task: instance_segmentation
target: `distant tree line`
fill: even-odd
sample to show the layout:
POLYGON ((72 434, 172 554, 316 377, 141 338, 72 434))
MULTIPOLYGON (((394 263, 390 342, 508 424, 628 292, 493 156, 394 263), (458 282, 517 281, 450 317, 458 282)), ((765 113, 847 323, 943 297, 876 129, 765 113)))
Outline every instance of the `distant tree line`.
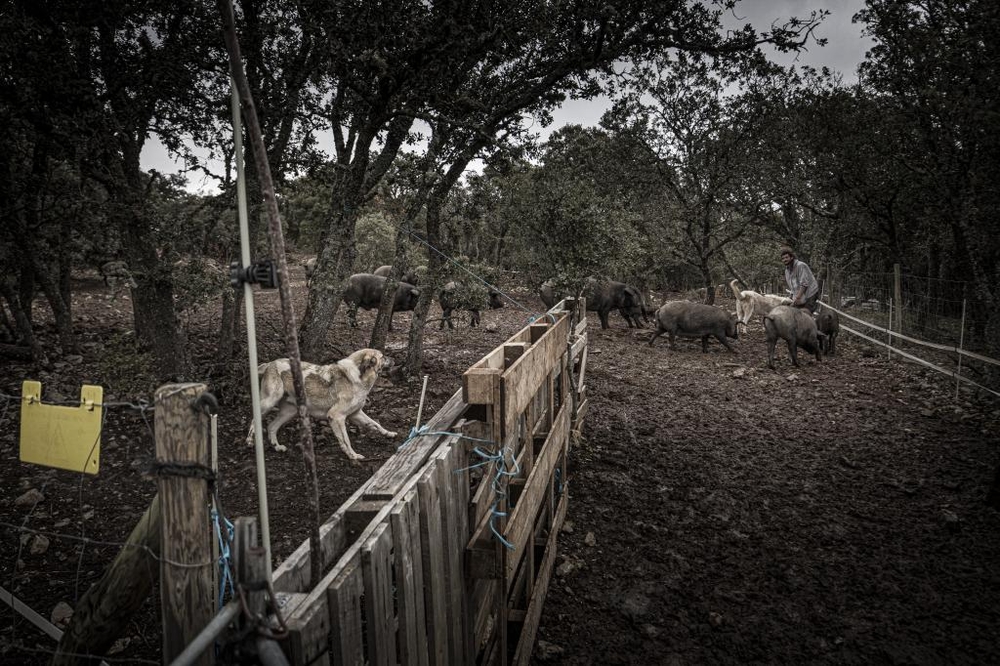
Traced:
MULTIPOLYGON (((834 263, 845 270, 880 270, 899 262, 910 273, 968 281, 981 329, 998 332, 996 203, 996 87, 998 10, 991 2, 870 2, 858 16, 876 42, 855 85, 845 86, 827 72, 783 70, 768 63, 759 49, 764 42, 792 50, 808 41, 822 14, 793 20, 764 34, 721 29, 719 7, 657 2, 358 3, 273 0, 237 6, 241 45, 289 240, 298 249, 319 257, 299 335, 304 357, 319 359, 345 276, 387 262, 428 265, 428 283, 415 314, 407 366, 412 373, 421 366, 421 333, 434 289, 448 278, 444 254, 518 273, 526 280, 603 274, 661 288, 692 280, 709 287, 732 274, 748 279, 773 266, 778 243, 791 243, 815 264, 834 263), (592 97, 603 91, 616 100, 598 128, 567 127, 539 146, 530 122, 549 122, 553 108, 569 97, 592 97), (330 136, 332 156, 319 150, 330 136)), ((2 329, 38 357, 30 302, 40 292, 53 311, 63 354, 75 349, 69 284, 72 271, 121 259, 130 267, 137 339, 162 379, 189 372, 183 313, 201 298, 223 298, 217 359, 228 359, 238 346, 239 304, 217 275, 238 255, 229 79, 216 4, 194 0, 159 5, 125 2, 38 3, 14 0, 0 16, 0 147, 2 154, 0 249, 2 329), (186 161, 188 177, 213 178, 222 194, 201 197, 185 192, 183 178, 142 170, 139 155, 153 136, 186 161)), ((268 253, 253 160, 246 160, 252 244, 259 256, 268 253)), ((372 343, 384 340, 385 319, 378 319, 372 343)))

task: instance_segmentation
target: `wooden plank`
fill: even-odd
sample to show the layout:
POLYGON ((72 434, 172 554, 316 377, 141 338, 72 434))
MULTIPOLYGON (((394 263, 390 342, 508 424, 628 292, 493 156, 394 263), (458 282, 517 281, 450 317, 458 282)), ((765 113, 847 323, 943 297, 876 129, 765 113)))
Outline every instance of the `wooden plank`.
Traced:
POLYGON ((419 520, 419 509, 416 491, 410 490, 392 510, 390 520, 393 536, 393 549, 395 560, 399 633, 399 660, 402 665, 426 666, 428 662, 425 608, 423 595, 424 577, 420 545, 419 520))
POLYGON ((442 535, 444 551, 446 607, 447 615, 449 664, 460 664, 464 663, 464 651, 465 619, 463 613, 463 590, 465 582, 463 560, 465 537, 460 533, 459 522, 459 508, 456 503, 457 492, 454 481, 455 459, 458 446, 447 450, 443 450, 437 454, 440 463, 437 468, 436 481, 439 490, 440 510, 442 521, 442 535))
POLYGON ((456 550, 462 572, 462 581, 461 614, 464 619, 463 632, 463 658, 460 663, 465 664, 474 664, 476 655, 472 614, 473 581, 468 575, 465 564, 465 546, 470 535, 469 511, 470 499, 469 452, 467 447, 460 443, 454 447, 454 467, 452 478, 456 488, 456 509, 458 541, 456 550))
POLYGON ((523 342, 506 343, 502 346, 504 354, 504 368, 506 368, 513 364, 518 358, 520 358, 531 345, 530 343, 521 341, 523 342))
POLYGON ((505 426, 504 434, 509 433, 516 424, 516 420, 533 398, 551 371, 565 352, 569 320, 564 315, 528 352, 503 373, 504 416, 502 421, 505 426))
MULTIPOLYGON (((273 586, 276 591, 293 592, 304 592, 309 589, 310 570, 310 544, 307 538, 273 573, 273 586)), ((333 515, 320 527, 320 546, 322 561, 321 569, 325 569, 334 559, 339 557, 346 546, 346 538, 342 513, 355 497, 359 497, 363 491, 363 486, 333 515)))
POLYGON ((327 598, 329 606, 330 639, 329 652, 335 664, 359 664, 364 662, 362 623, 363 614, 362 599, 364 588, 360 553, 355 551, 350 560, 338 572, 329 585, 327 598))
POLYGON ((487 643, 493 631, 492 616, 494 605, 494 596, 498 590, 499 586, 496 580, 477 580, 472 586, 473 613, 470 619, 474 621, 474 647, 477 655, 481 652, 487 643))
MULTIPOLYGON (((335 584, 344 585, 338 580, 344 576, 358 576, 358 599, 362 593, 362 584, 360 578, 360 550, 363 543, 375 530, 380 524, 388 520, 395 503, 387 503, 381 511, 341 556, 333 567, 309 593, 299 610, 299 614, 312 613, 314 604, 326 607, 330 587, 335 584), (348 570, 358 568, 356 574, 348 570)), ((431 465, 429 461, 419 473, 414 475, 400 491, 400 498, 415 487, 431 465)), ((359 650, 356 660, 352 657, 337 663, 361 663, 365 656, 359 650)), ((347 639, 353 635, 353 627, 345 627, 347 639)), ((358 613, 358 645, 360 645, 360 606, 358 613)), ((451 446, 455 439, 448 439, 440 446, 451 446)), ((343 514, 349 507, 344 504, 337 512, 343 514)), ((359 498, 362 491, 360 490, 351 497, 355 500, 359 498)), ((342 649, 347 650, 352 649, 352 644, 346 644, 342 649)), ((333 624, 336 629, 337 616, 333 615, 333 624)))
MULTIPOLYGON (((476 370, 492 368, 503 368, 503 352, 500 347, 496 347, 485 355, 468 369, 472 370, 476 370)), ((507 341, 514 342, 520 339, 515 335, 507 341)))
MULTIPOLYGON (((331 613, 326 597, 319 603, 306 603, 306 595, 302 595, 300 601, 285 617, 285 624, 288 630, 288 637, 284 644, 284 648, 290 663, 296 666, 303 666, 307 664, 330 664, 330 655, 333 651, 330 641, 331 613)), ((360 632, 360 614, 357 628, 360 632)), ((349 663, 342 660, 337 663, 349 663)), ((338 614, 333 617, 339 618, 338 614)))
POLYGON ((587 348, 588 342, 587 335, 583 334, 577 338, 575 342, 571 346, 570 357, 574 362, 582 352, 587 348))
POLYGON ((493 384, 495 376, 503 372, 502 368, 471 368, 462 375, 463 387, 463 399, 468 404, 493 404, 493 384))
POLYGON ((526 666, 530 661, 535 639, 557 552, 557 539, 567 514, 569 494, 567 481, 564 487, 554 521, 548 537, 532 595, 526 611, 519 641, 513 657, 513 664, 520 666, 526 666))
POLYGON ((575 422, 576 429, 582 427, 582 423, 589 409, 590 400, 584 400, 579 406, 577 411, 576 424, 575 422))
POLYGON ((438 492, 436 467, 439 463, 438 459, 431 458, 417 482, 418 501, 420 509, 420 531, 421 553, 425 569, 425 602, 427 609, 427 627, 429 663, 435 665, 448 664, 447 616, 447 590, 445 584, 445 555, 443 551, 441 509, 438 492))
POLYGON ((392 551, 392 536, 388 525, 382 522, 362 546, 361 555, 365 596, 364 603, 367 633, 368 663, 374 666, 393 666, 397 663, 396 654, 396 626, 393 600, 392 551))
POLYGON ((376 516, 386 507, 390 500, 381 499, 369 500, 362 497, 356 500, 348 507, 344 517, 345 531, 348 539, 354 538, 371 523, 376 516))
MULTIPOLYGON (((363 497, 367 500, 388 500, 394 497, 411 476, 424 464, 434 450, 440 445, 442 436, 432 436, 428 435, 419 437, 406 443, 377 470, 367 485, 363 497)), ((463 390, 456 391, 434 416, 426 422, 427 432, 451 432, 454 424, 460 418, 466 407, 466 403, 463 399, 463 390)))
POLYGON ((577 384, 577 392, 583 391, 585 385, 586 369, 587 371, 588 351, 589 347, 584 347, 580 358, 579 367, 576 374, 577 384))
POLYGON ((483 517, 470 538, 466 550, 466 568, 469 576, 475 579, 499 579, 502 574, 499 564, 500 556, 499 550, 500 544, 493 532, 491 524, 491 513, 487 512, 483 517))
POLYGON ((506 571, 506 580, 511 581, 517 561, 523 556, 525 547, 532 532, 532 527, 545 494, 549 478, 553 475, 557 460, 565 448, 569 430, 571 410, 565 402, 560 409, 553 428, 545 442, 534 469, 529 477, 525 488, 518 503, 514 508, 504 535, 508 542, 514 547, 510 554, 508 567, 506 571))

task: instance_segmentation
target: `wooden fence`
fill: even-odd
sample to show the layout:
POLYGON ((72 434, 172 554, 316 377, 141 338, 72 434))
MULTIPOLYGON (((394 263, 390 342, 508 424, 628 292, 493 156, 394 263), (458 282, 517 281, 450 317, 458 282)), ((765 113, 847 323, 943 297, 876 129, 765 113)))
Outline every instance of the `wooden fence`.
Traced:
POLYGON ((425 434, 410 440, 320 527, 323 577, 314 584, 310 579, 310 547, 306 541, 273 574, 273 587, 289 633, 281 645, 292 664, 528 664, 556 554, 557 537, 566 514, 568 497, 567 458, 573 434, 578 433, 588 406, 584 382, 587 356, 586 316, 582 301, 566 300, 555 306, 543 320, 530 324, 466 371, 461 387, 427 424, 425 434))

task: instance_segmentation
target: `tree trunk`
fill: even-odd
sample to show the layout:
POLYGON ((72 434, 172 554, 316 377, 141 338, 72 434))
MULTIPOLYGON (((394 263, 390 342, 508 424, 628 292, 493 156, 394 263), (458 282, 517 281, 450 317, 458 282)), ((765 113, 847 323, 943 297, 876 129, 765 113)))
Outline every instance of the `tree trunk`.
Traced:
POLYGON ((17 299, 30 327, 33 321, 33 305, 35 294, 36 281, 34 276, 35 272, 29 259, 22 258, 21 268, 19 273, 17 299))
POLYGON ((44 367, 49 367, 49 361, 38 340, 34 335, 29 317, 13 288, 0 278, 0 293, 7 301, 21 337, 28 346, 35 361, 44 367))
POLYGON ((392 309, 396 290, 408 261, 406 243, 408 235, 407 230, 412 225, 412 219, 408 217, 406 221, 398 228, 395 241, 395 255, 390 274, 385 283, 382 297, 373 328, 369 344, 371 348, 384 350, 389 328, 392 318, 392 309))
POLYGON ((335 232, 329 234, 322 250, 317 257, 317 264, 309 291, 307 305, 298 331, 303 359, 316 359, 321 358, 330 324, 336 315, 342 300, 343 283, 352 272, 356 251, 355 233, 358 214, 356 209, 345 206, 338 218, 335 232))
MULTIPOLYGON (((422 345, 424 329, 434 292, 441 283, 441 270, 443 262, 440 254, 431 250, 428 254, 427 288, 421 291, 417 306, 414 311, 408 339, 407 357, 402 372, 408 376, 418 376, 422 369, 423 356, 422 345)), ((437 248, 440 244, 440 214, 447 188, 442 195, 440 187, 428 198, 426 214, 427 241, 430 246, 437 248)))
POLYGON ((233 357, 236 346, 236 340, 240 330, 240 316, 242 300, 238 299, 236 290, 227 290, 222 296, 222 308, 217 358, 218 362, 225 364, 233 357))
POLYGON ((150 505, 131 533, 125 545, 97 583, 91 586, 77 604, 69 624, 59 643, 50 666, 58 666, 85 663, 98 663, 124 631, 133 614, 148 601, 153 589, 153 582, 159 579, 158 559, 160 554, 161 535, 159 497, 155 495, 150 505), (79 655, 95 655, 91 660, 79 655))
POLYGON ((706 291, 705 300, 705 304, 710 305, 714 305, 715 299, 715 290, 712 279, 711 270, 706 258, 703 257, 700 264, 700 270, 706 291))
POLYGON ((42 272, 46 267, 38 261, 36 256, 32 258, 36 268, 36 277, 53 312, 63 354, 74 353, 77 349, 76 337, 73 331, 71 313, 68 303, 63 300, 62 293, 54 276, 49 272, 42 272))
POLYGON ((162 381, 179 380, 186 373, 187 359, 183 333, 174 309, 173 283, 170 267, 162 264, 155 250, 151 226, 140 204, 127 208, 133 212, 134 218, 122 221, 126 259, 137 285, 132 290, 133 314, 137 340, 152 352, 158 379, 162 381))

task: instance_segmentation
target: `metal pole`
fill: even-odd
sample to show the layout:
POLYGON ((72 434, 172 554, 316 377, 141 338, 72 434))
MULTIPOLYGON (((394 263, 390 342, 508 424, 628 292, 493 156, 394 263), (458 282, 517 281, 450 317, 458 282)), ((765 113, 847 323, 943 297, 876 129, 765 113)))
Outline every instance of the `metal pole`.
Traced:
MULTIPOLYGON (((218 423, 217 414, 210 414, 211 423, 210 450, 210 457, 212 473, 217 479, 218 469, 218 423)), ((214 564, 212 571, 212 591, 217 594, 219 590, 219 565, 220 551, 219 540, 213 530, 212 541, 212 559, 214 564)), ((216 501, 217 494, 212 493, 212 507, 216 523, 219 527, 219 535, 224 528, 222 521, 223 517, 219 513, 219 508, 216 501)))
MULTIPOLYGON (((250 369, 250 384, 252 403, 252 411, 258 495, 260 536, 266 554, 267 568, 267 581, 271 583, 272 569, 271 544, 269 529, 269 514, 266 487, 266 481, 259 388, 257 377, 257 368, 258 364, 255 325, 254 299, 251 284, 244 282, 243 289, 247 323, 248 353, 250 369)), ((235 83, 231 79, 231 102, 234 132, 234 149, 237 172, 237 199, 239 218, 242 266, 247 267, 251 262, 243 153, 241 111, 239 97, 235 83)))
POLYGON ((967 300, 963 299, 962 317, 961 322, 960 334, 959 351, 957 365, 955 399, 958 400, 959 395, 960 381, 962 365, 962 351, 964 344, 964 330, 966 315, 966 308, 967 300))
POLYGON ((239 601, 231 601, 216 614, 200 633, 170 662, 170 666, 190 666, 196 662, 202 654, 212 646, 217 638, 225 632, 230 624, 239 616, 241 609, 239 601))

